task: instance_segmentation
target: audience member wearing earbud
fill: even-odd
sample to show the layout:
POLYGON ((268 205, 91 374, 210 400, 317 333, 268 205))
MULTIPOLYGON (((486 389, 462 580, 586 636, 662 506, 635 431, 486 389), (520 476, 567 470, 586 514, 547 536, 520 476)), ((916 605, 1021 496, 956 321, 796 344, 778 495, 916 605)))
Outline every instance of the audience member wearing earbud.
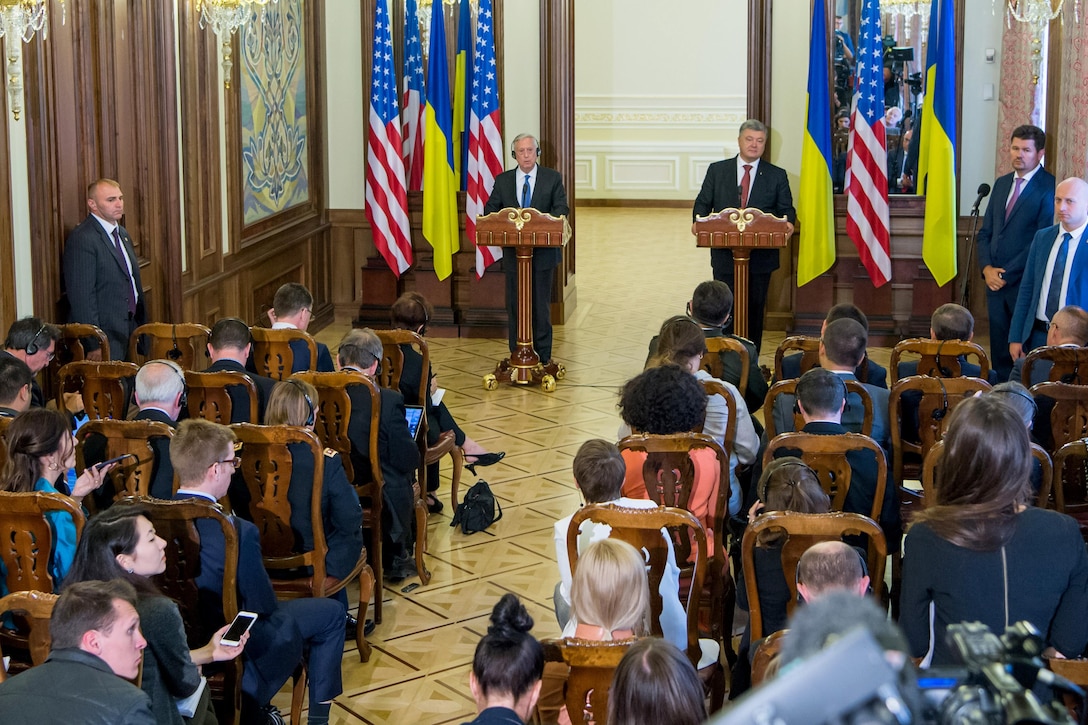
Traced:
MULTIPOLYGON (((339 453, 326 447, 323 453, 322 517, 328 551, 325 560, 328 586, 334 585, 351 573, 363 548, 362 525, 362 511, 359 499, 347 478, 339 453)), ((266 424, 304 427, 312 431, 316 422, 316 412, 319 401, 317 390, 307 382, 289 379, 275 384, 266 410, 266 424)), ((291 507, 290 525, 306 549, 313 548, 313 533, 311 523, 311 499, 314 463, 308 447, 302 443, 289 444, 292 460, 292 471, 287 497, 291 507)), ((342 589, 334 596, 347 610, 348 603, 346 590, 342 589)))
POLYGON ((950 413, 943 455, 936 470, 935 503, 915 514, 904 544, 900 624, 908 640, 912 657, 921 658, 932 652, 932 665, 953 664, 953 657, 944 636, 948 624, 977 620, 999 633, 1011 622, 1027 620, 1043 633, 1048 645, 1067 658, 1081 656, 1088 641, 1088 555, 1076 521, 1063 514, 1031 506, 1031 455, 1027 430, 1020 415, 999 395, 990 394, 966 398, 950 413))
MULTIPOLYGON (((477 466, 489 466, 498 462, 505 456, 505 452, 491 453, 464 433, 450 413, 444 402, 434 404, 433 397, 439 388, 437 378, 432 369, 428 372, 429 388, 424 401, 418 386, 422 376, 422 356, 411 344, 404 344, 400 346, 403 357, 403 368, 400 379, 399 388, 408 404, 419 405, 426 403, 427 419, 427 441, 429 446, 434 446, 442 434, 452 433, 455 444, 464 458, 467 468, 475 475, 477 466)), ((434 309, 422 294, 410 290, 402 295, 393 303, 390 312, 393 329, 408 330, 424 336, 434 309)), ((427 503, 430 513, 439 513, 442 509, 442 504, 434 494, 439 485, 439 461, 428 466, 427 479, 427 503)))
MULTIPOLYGON (((58 326, 48 323, 36 317, 25 317, 12 323, 7 332, 0 355, 5 355, 22 361, 30 368, 32 375, 36 376, 45 368, 54 357, 56 342, 62 334, 58 326)), ((31 387, 31 407, 45 407, 45 400, 42 391, 35 379, 31 387)))

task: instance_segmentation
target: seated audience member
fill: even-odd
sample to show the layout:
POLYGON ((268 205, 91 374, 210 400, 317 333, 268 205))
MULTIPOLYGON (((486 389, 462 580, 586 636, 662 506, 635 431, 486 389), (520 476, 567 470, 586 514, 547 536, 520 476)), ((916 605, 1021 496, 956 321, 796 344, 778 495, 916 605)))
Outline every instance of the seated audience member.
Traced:
MULTIPOLYGON (((324 457, 321 513, 328 550, 325 559, 328 586, 334 585, 351 573, 363 548, 362 511, 358 496, 347 478, 340 455, 331 448, 324 448, 324 457)), ((276 384, 269 400, 265 424, 303 427, 312 431, 315 425, 319 399, 316 389, 305 381, 289 379, 276 384)), ((291 506, 291 527, 306 550, 314 546, 311 519, 311 497, 315 465, 308 447, 302 443, 289 444, 292 458, 291 478, 287 496, 291 506)), ((346 588, 332 596, 347 609, 348 603, 346 588)), ((354 633, 354 617, 350 624, 354 633)))
POLYGON ((226 318, 219 321, 213 326, 207 347, 211 363, 205 372, 234 372, 246 374, 254 381, 257 390, 258 404, 258 420, 250 420, 248 395, 241 386, 232 386, 227 389, 232 402, 231 423, 258 423, 263 420, 267 400, 276 381, 248 371, 245 366, 251 352, 251 334, 247 325, 239 318, 226 318))
MULTIPOLYGON (((598 642, 614 641, 649 635, 651 607, 646 563, 639 551, 620 539, 605 538, 591 544, 579 558, 572 589, 572 615, 563 630, 563 636, 598 642)), ((543 722, 554 722, 558 712, 558 722, 569 724, 571 720, 563 702, 563 690, 570 669, 559 663, 546 663, 538 709, 543 722)), ((678 645, 686 647, 686 630, 682 629, 676 634, 683 635, 679 640, 671 640, 678 645)))
MULTIPOLYGON (((863 348, 861 360, 852 369, 858 381, 877 387, 888 388, 887 370, 867 356, 866 352, 863 348), (862 365, 867 364, 867 373, 862 381, 862 365)), ((821 328, 821 339, 824 335, 828 325, 837 320, 848 319, 855 321, 863 328, 867 339, 869 327, 867 318, 863 312, 853 304, 847 303, 842 303, 832 307, 827 314, 821 328)), ((801 368, 802 353, 794 353, 784 357, 782 362, 783 374, 783 379, 795 379, 801 376, 801 368)))
MULTIPOLYGON (((758 356, 754 343, 748 339, 723 332, 724 325, 731 318, 734 299, 732 291, 724 282, 717 280, 701 282, 695 289, 687 308, 687 315, 698 324, 706 338, 728 337, 741 342, 747 351, 749 366, 745 398, 748 410, 755 411, 762 407, 768 388, 759 366, 758 356)), ((737 353, 723 350, 720 355, 724 380, 739 388, 742 363, 737 353)), ((658 353, 658 335, 650 340, 646 366, 658 353)))
MULTIPOLYGON (((462 456, 469 471, 475 476, 477 466, 489 466, 499 462, 505 456, 505 452, 490 453, 482 446, 467 436, 451 415, 444 402, 434 403, 433 397, 438 390, 437 377, 432 370, 428 371, 429 388, 426 392, 427 440, 429 446, 435 446, 443 434, 451 434, 458 449, 454 454, 462 456)), ((411 291, 403 294, 392 305, 390 312, 392 328, 412 331, 424 337, 433 310, 429 302, 418 292, 411 291)), ((416 405, 424 404, 419 386, 422 374, 422 355, 411 344, 401 344, 400 349, 404 358, 399 388, 407 404, 416 405)), ((430 513, 439 513, 443 507, 434 492, 438 490, 440 474, 439 461, 427 466, 427 506, 430 513)))
POLYGON ((869 589, 870 579, 866 572, 866 565, 862 554, 855 548, 842 541, 825 541, 814 544, 803 553, 797 564, 797 592, 808 605, 831 592, 843 591, 859 595, 865 595, 869 589))
POLYGON ((1027 620, 1046 636, 1047 645, 1067 657, 1080 656, 1088 642, 1088 555, 1076 521, 1062 513, 1031 507, 1031 456, 1027 431, 1018 413, 997 395, 968 397, 953 410, 945 437, 945 452, 937 466, 935 502, 915 514, 904 544, 900 624, 906 634, 912 656, 921 658, 931 651, 934 665, 951 664, 953 659, 944 634, 949 623, 979 621, 1000 633, 1008 623, 1027 620))
MULTIPOLYGON (((749 466, 754 462, 759 446, 759 438, 745 407, 744 401, 736 387, 726 381, 717 379, 700 367, 702 359, 707 352, 704 335, 696 323, 687 317, 672 317, 663 324, 658 337, 658 354, 649 361, 651 366, 668 364, 677 365, 691 373, 700 382, 710 381, 721 384, 732 397, 737 415, 735 437, 730 441, 725 440, 729 417, 728 404, 718 395, 709 396, 702 431, 731 452, 729 468, 731 493, 737 497, 736 507, 730 505, 731 513, 738 511, 742 497, 742 488, 735 471, 739 465, 749 466)), ((628 431, 621 430, 624 436, 628 431)))
MULTIPOLYGON (((801 432, 819 435, 838 435, 850 432, 841 422, 846 406, 846 388, 840 377, 822 368, 815 368, 802 375, 797 384, 797 405, 805 424, 801 432)), ((873 454, 866 451, 849 451, 845 457, 851 468, 851 480, 842 511, 871 516, 878 476, 878 463, 873 454)), ((889 553, 898 553, 902 530, 897 492, 892 482, 887 479, 879 523, 884 530, 889 553)), ((792 452, 782 449, 779 453, 784 456, 792 452)))
MULTIPOLYGON (((957 304, 947 303, 937 308, 931 316, 930 338, 934 341, 942 341, 957 340, 967 342, 973 341, 974 319, 969 310, 957 304)), ((938 367, 935 371, 927 370, 919 371, 919 360, 910 360, 899 363, 897 372, 899 379, 920 374, 948 377, 939 367, 944 367, 938 358, 937 363, 938 367)), ((981 373, 980 365, 968 361, 965 355, 960 355, 955 358, 959 365, 961 377, 979 377, 981 373)), ((991 369, 988 382, 997 383, 996 374, 991 369)))
POLYGON ((147 695, 131 683, 140 673, 142 652, 147 644, 140 632, 140 618, 135 607, 137 596, 131 584, 119 580, 82 582, 65 589, 55 604, 50 621, 51 651, 45 663, 29 669, 0 684, 0 723, 30 722, 52 725, 77 722, 83 725, 153 725, 156 721, 147 695))
MULTIPOLYGON (((748 523, 754 522, 763 511, 789 511, 801 513, 828 513, 831 501, 823 490, 815 473, 797 457, 776 458, 763 472, 757 485, 759 498, 748 511, 748 523)), ((787 609, 791 596, 782 564, 781 554, 786 535, 777 531, 764 531, 756 540, 753 554, 762 622, 762 636, 765 637, 787 626, 787 609)), ((731 699, 748 689, 750 681, 751 634, 747 624, 741 640, 738 660, 733 669, 730 692, 731 699)), ((737 572, 737 605, 746 611, 749 607, 744 572, 737 572)))
POLYGON ((707 715, 702 686, 695 668, 683 652, 667 640, 655 638, 644 638, 633 644, 621 660, 614 674, 609 696, 608 721, 609 725, 643 725, 650 722, 656 725, 698 725, 706 720, 707 715))
MULTIPOLYGON (((1046 345, 1060 347, 1082 347, 1088 344, 1088 311, 1074 305, 1067 305, 1056 312, 1048 327, 1046 345)), ((1033 363, 1030 385, 1034 385, 1048 380, 1053 364, 1046 360, 1038 360, 1033 363)), ((1025 355, 1014 362, 1009 380, 1013 382, 1021 382, 1025 355)))
MULTIPOLYGON (((105 467, 90 466, 79 476, 75 477, 75 439, 64 417, 57 411, 37 407, 22 414, 12 421, 6 432, 8 459, 0 479, 0 491, 63 493, 80 503, 86 495, 100 486, 105 475, 115 464, 105 467)), ((70 514, 58 511, 47 513, 54 540, 49 571, 57 587, 67 574, 74 556, 76 544, 76 529, 70 514)), ((6 594, 4 578, 0 577, 0 594, 6 594)))
MULTIPOLYGON (((1024 423, 1029 433, 1029 437, 1034 437, 1033 431, 1036 419, 1041 417, 1040 425, 1047 432, 1048 438, 1050 428, 1049 413, 1045 416, 1040 415, 1040 409, 1047 406, 1038 404, 1027 389, 1020 382, 1010 381, 996 385, 989 394, 997 397, 1014 409, 1024 423)), ((1041 461, 1032 456, 1031 484, 1033 493, 1037 495, 1041 487, 1043 474, 1041 461)))
MULTIPOLYGON (((864 357, 867 340, 867 334, 864 327, 854 319, 838 319, 825 325, 819 348, 820 367, 833 373, 842 380, 858 380, 854 372, 864 357)), ((873 418, 871 437, 887 451, 890 447, 888 405, 889 395, 887 388, 867 383, 861 383, 872 400, 873 418)), ((784 394, 776 398, 773 413, 776 433, 794 431, 793 411, 796 399, 794 395, 784 394)), ((864 406, 857 394, 849 393, 840 423, 850 432, 860 433, 864 416, 864 406)))
MULTIPOLYGON (((15 322, 9 327, 0 356, 8 356, 23 361, 30 369, 32 376, 36 376, 47 366, 54 356, 56 341, 61 337, 61 331, 58 326, 45 322, 36 317, 25 317, 15 322)), ((44 407, 46 403, 42 391, 35 378, 31 386, 31 407, 44 407)))
MULTIPOLYGON (((268 312, 272 325, 272 329, 296 329, 306 332, 312 318, 313 296, 304 285, 297 283, 286 283, 276 291, 272 309, 268 312)), ((329 348, 324 343, 316 342, 317 352, 316 366, 311 368, 308 345, 302 340, 294 340, 290 345, 293 356, 292 373, 311 369, 321 372, 334 372, 334 366, 329 348)))
POLYGON ((476 648, 469 680, 470 688, 477 707, 478 716, 467 725, 492 725, 507 724, 522 725, 528 721, 539 697, 544 666, 544 653, 540 644, 530 633, 534 621, 516 595, 507 593, 503 596, 493 609, 487 634, 481 639, 476 648))
POLYGON ((191 651, 187 643, 184 624, 177 604, 158 590, 151 578, 166 570, 165 541, 156 535, 154 527, 142 506, 120 503, 90 519, 80 540, 72 568, 64 583, 65 591, 86 581, 123 579, 134 587, 141 631, 146 641, 140 686, 150 699, 156 722, 171 725, 197 725, 216 722, 210 701, 210 693, 202 681, 201 666, 233 659, 242 653, 248 634, 239 646, 226 646, 219 642, 230 626, 225 624, 215 632, 205 646, 191 651), (178 709, 177 701, 193 697, 199 690, 193 716, 183 719, 178 709))
MULTIPOLYGON (((258 530, 254 524, 236 516, 232 518, 238 534, 237 592, 239 609, 258 613, 245 653, 242 692, 243 722, 283 722, 271 701, 305 656, 309 681, 309 724, 327 723, 332 700, 342 692, 341 667, 345 633, 343 606, 330 599, 304 598, 278 602, 263 563, 258 530)), ((171 455, 180 483, 176 499, 199 498, 215 503, 226 496, 236 465, 235 437, 230 428, 201 419, 184 420, 171 442, 171 455)), ((222 597, 226 545, 219 524, 207 519, 195 521, 200 540, 201 570, 195 581, 205 607, 201 618, 211 627, 223 626, 224 616, 218 605, 222 597)))
MULTIPOLYGON (((408 429, 402 393, 381 387, 381 409, 379 421, 379 456, 383 479, 383 532, 387 545, 383 547, 384 577, 393 583, 417 574, 413 553, 413 513, 414 503, 413 480, 419 461, 419 450, 408 429)), ((358 385, 347 388, 352 405, 347 435, 352 443, 352 461, 357 485, 366 481, 370 471, 369 448, 371 401, 369 393, 358 385)), ((359 372, 373 380, 383 354, 381 340, 368 328, 350 330, 338 346, 338 359, 341 369, 359 372)))
POLYGON ((31 403, 33 378, 30 368, 23 362, 16 357, 4 355, 0 357, 0 418, 13 418, 29 409, 31 403))
MULTIPOLYGON (((707 397, 700 383, 688 372, 675 365, 666 365, 649 369, 627 382, 621 392, 620 415, 626 425, 634 432, 661 435, 689 432, 702 422, 707 404, 707 397)), ((690 454, 694 469, 694 479, 687 507, 707 528, 708 550, 713 551, 714 527, 719 486, 727 485, 729 481, 719 481, 720 471, 715 452, 708 448, 697 448, 690 454)), ((624 450, 622 455, 626 468, 625 482, 622 490, 625 497, 649 499, 642 467, 648 457, 642 452, 624 450)), ((732 492, 729 498, 730 514, 735 500, 739 510, 740 496, 738 492, 732 492)))

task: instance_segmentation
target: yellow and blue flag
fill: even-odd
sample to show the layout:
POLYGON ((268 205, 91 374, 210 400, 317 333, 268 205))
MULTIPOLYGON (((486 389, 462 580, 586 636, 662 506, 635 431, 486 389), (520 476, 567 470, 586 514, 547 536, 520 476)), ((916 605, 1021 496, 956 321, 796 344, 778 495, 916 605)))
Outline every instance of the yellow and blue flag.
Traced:
POLYGON ((798 253, 798 286, 802 286, 828 270, 835 261, 835 236, 831 158, 831 125, 829 66, 829 46, 827 33, 825 0, 817 0, 813 3, 807 90, 807 112, 803 143, 797 213, 800 229, 800 239, 798 253))
POLYGON ((932 0, 926 63, 926 98, 922 113, 922 119, 917 192, 926 196, 922 254, 923 259, 938 285, 945 285, 957 275, 956 233, 957 211, 955 165, 956 138, 955 69, 953 11, 953 0, 932 0))
POLYGON ((459 18, 453 94, 453 121, 454 167, 459 190, 466 190, 466 168, 468 141, 467 133, 469 105, 467 99, 467 90, 472 84, 471 79, 473 48, 471 9, 469 0, 461 0, 459 8, 459 18))
POLYGON ((453 254, 459 247, 458 223, 450 99, 445 31, 443 15, 440 6, 432 12, 428 66, 427 102, 425 116, 424 174, 423 193, 423 234, 433 249, 433 263, 436 275, 441 280, 451 275, 453 254))

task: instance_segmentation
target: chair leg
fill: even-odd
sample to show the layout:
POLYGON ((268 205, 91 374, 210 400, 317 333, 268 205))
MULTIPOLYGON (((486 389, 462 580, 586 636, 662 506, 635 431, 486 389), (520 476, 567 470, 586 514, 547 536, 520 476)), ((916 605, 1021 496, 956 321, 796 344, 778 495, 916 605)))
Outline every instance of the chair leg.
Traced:
POLYGON ((375 583, 374 594, 374 620, 376 624, 382 624, 382 610, 384 579, 384 568, 382 562, 383 553, 382 548, 382 535, 380 529, 372 528, 371 542, 368 550, 375 583))
POLYGON ((293 676, 294 682, 292 690, 291 711, 291 724, 302 723, 301 715, 307 687, 307 672, 304 664, 300 663, 296 668, 293 676))
POLYGON ((417 498, 415 505, 416 535, 415 546, 415 561, 419 578, 423 585, 428 585, 431 575, 426 566, 424 557, 427 541, 427 526, 428 512, 424 498, 417 498))
POLYGON ((452 465, 450 494, 451 508, 451 516, 455 514, 458 504, 458 497, 465 457, 462 447, 455 447, 450 454, 452 465))
POLYGON ((371 645, 365 640, 365 621, 370 598, 374 592, 374 574, 370 566, 366 564, 358 574, 359 594, 359 604, 357 618, 356 640, 360 662, 365 663, 369 661, 371 654, 371 645))

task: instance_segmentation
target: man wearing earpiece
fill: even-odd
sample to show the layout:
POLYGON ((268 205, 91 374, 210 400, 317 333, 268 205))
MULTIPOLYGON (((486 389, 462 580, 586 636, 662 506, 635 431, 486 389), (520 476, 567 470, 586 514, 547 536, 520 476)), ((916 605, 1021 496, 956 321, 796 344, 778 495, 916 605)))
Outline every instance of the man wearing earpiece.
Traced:
MULTIPOLYGON (((505 171, 496 178, 494 188, 483 210, 486 215, 508 207, 529 208, 555 216, 565 216, 570 212, 561 175, 555 170, 540 166, 537 162, 540 152, 535 136, 523 133, 516 136, 511 145, 511 155, 517 162, 517 168, 505 171)), ((552 356, 551 295, 554 273, 562 258, 562 248, 536 248, 533 258, 532 295, 532 326, 534 347, 542 363, 547 364, 552 356)), ((506 295, 508 315, 508 337, 510 352, 515 350, 517 339, 517 276, 516 253, 512 248, 504 248, 503 266, 506 276, 506 295)))
POLYGON ((7 332, 0 355, 7 355, 23 362, 29 367, 34 378, 31 387, 31 407, 45 407, 45 398, 35 376, 47 366, 54 356, 56 342, 60 336, 60 328, 55 325, 47 323, 36 317, 25 317, 12 323, 7 332))

